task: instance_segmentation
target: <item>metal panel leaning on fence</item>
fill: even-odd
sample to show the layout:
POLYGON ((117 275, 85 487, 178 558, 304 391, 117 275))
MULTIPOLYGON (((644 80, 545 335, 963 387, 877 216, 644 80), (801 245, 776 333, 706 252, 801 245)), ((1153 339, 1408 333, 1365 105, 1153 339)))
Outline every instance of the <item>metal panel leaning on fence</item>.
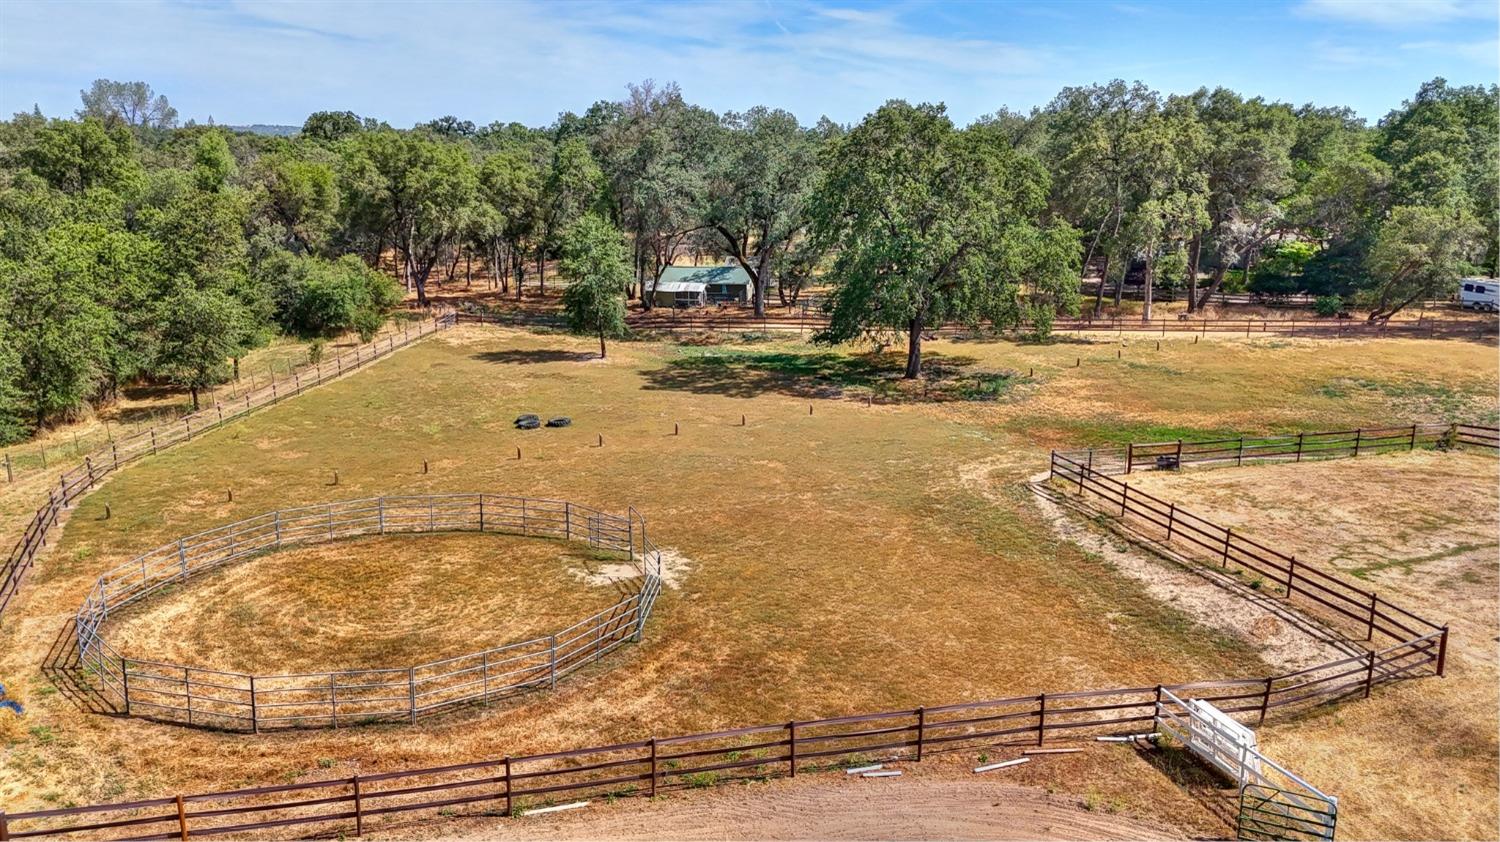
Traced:
POLYGON ((632 508, 620 516, 565 501, 470 493, 369 498, 278 510, 185 537, 145 553, 101 575, 75 616, 79 660, 118 712, 205 727, 254 732, 284 727, 323 727, 397 721, 416 723, 418 716, 533 689, 555 687, 559 679, 598 660, 628 642, 639 641, 661 587, 661 555, 647 535, 646 521, 632 508), (104 629, 108 616, 164 587, 186 581, 203 572, 285 546, 364 535, 443 532, 474 531, 581 541, 597 549, 622 553, 637 569, 616 604, 549 635, 413 666, 279 675, 254 675, 132 657, 111 646, 104 629))
POLYGON ((454 314, 445 313, 318 363, 310 364, 294 372, 291 381, 283 380, 249 392, 236 399, 188 414, 170 423, 156 426, 113 441, 85 456, 81 463, 61 473, 48 493, 47 501, 39 508, 0 566, 0 621, 24 578, 65 509, 114 471, 137 460, 220 427, 225 423, 334 379, 455 324, 454 314))

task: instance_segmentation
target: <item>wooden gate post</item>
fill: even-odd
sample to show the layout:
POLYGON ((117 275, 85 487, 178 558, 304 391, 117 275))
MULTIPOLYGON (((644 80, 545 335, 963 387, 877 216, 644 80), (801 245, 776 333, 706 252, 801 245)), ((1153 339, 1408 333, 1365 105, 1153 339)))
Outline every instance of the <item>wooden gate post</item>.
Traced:
POLYGON ((1046 715, 1046 693, 1038 695, 1038 705, 1037 746, 1043 745, 1045 737, 1046 715))

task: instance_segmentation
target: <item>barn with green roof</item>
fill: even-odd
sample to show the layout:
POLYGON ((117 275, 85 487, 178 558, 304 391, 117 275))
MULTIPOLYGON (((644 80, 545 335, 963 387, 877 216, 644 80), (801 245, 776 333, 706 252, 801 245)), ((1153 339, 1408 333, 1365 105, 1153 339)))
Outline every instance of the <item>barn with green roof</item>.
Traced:
POLYGON ((673 307, 697 306, 709 302, 745 303, 749 300, 751 279, 745 269, 737 263, 711 266, 667 266, 662 269, 653 291, 654 306, 673 307))

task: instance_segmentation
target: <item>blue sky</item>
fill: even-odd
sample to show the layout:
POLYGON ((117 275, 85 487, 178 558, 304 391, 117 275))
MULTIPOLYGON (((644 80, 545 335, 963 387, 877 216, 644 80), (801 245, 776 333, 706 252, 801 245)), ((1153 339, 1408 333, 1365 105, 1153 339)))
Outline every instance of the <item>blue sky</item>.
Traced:
POLYGON ((1349 105, 1372 122, 1401 103, 1423 81, 1440 75, 1455 83, 1492 83, 1500 76, 1495 0, 1285 0, 1198 2, 1059 0, 1052 2, 805 2, 794 0, 683 3, 514 0, 510 2, 231 2, 160 0, 85 3, 0 0, 0 111, 7 114, 39 104, 46 115, 69 115, 78 107, 78 91, 97 77, 146 81, 171 100, 185 118, 232 123, 299 123, 315 109, 351 110, 402 127, 448 113, 483 124, 496 119, 546 125, 562 110, 581 111, 596 100, 621 98, 626 82, 677 80, 689 100, 723 112, 762 103, 787 108, 809 123, 822 115, 854 122, 888 98, 944 102, 961 122, 1006 106, 1022 111, 1047 102, 1061 87, 1124 77, 1171 93, 1218 85, 1283 101, 1349 105))

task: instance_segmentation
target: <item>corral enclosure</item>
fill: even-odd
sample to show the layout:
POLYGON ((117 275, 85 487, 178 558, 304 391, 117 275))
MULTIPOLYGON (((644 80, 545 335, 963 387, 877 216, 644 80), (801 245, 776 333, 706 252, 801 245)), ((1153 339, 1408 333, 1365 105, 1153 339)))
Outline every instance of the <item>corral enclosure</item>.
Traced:
MULTIPOLYGON (((588 342, 464 327, 128 470, 85 500, 2 629, 6 675, 28 675, 22 690, 49 740, 23 733, 6 754, 6 800, 25 792, 41 806, 329 774, 322 769, 375 771, 785 719, 1004 696, 1267 672, 1256 645, 1193 621, 1050 532, 1019 483, 1044 467, 1051 446, 1241 429, 1274 430, 1404 422, 1416 417, 1493 421, 1496 377, 1493 347, 1455 342, 1186 341, 1109 343, 936 343, 933 361, 951 374, 927 397, 884 385, 888 361, 783 342, 722 346, 622 345, 606 363, 589 359, 588 342), (178 535, 279 507, 370 495, 471 490, 476 487, 641 508, 658 545, 671 551, 671 580, 643 644, 622 650, 612 667, 576 676, 552 694, 420 724, 281 737, 270 743, 87 714, 36 671, 59 624, 101 571, 178 535), (509 427, 519 411, 572 415, 572 428, 523 433, 509 427)), ((306 561, 359 565, 372 575, 389 549, 380 540, 320 546, 306 561)), ((1096 783, 1134 811, 1160 808, 1128 794, 1140 784, 1120 768, 1096 783)), ((274 623, 276 607, 248 591, 242 624, 274 623)), ((215 593, 206 581, 189 584, 165 603, 215 593)))

